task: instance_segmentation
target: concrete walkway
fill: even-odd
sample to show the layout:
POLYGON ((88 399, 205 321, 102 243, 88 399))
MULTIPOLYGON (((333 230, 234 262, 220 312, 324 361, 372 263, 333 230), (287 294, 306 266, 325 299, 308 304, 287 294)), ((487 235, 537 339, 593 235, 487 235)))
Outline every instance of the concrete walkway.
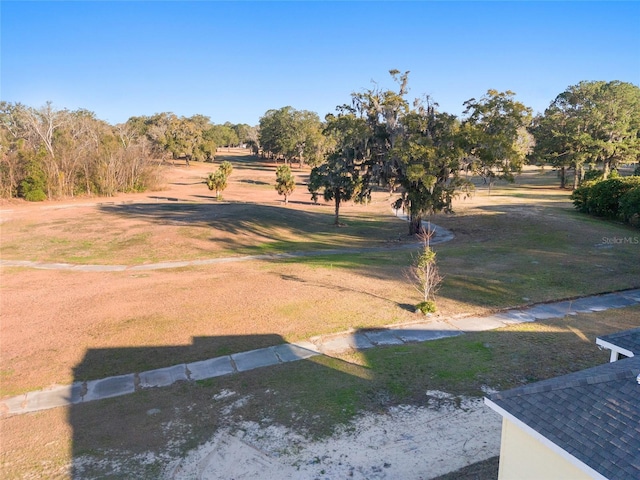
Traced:
POLYGON ((194 381, 217 377, 274 365, 307 359, 320 354, 332 355, 349 351, 366 349, 378 346, 399 345, 433 340, 460 335, 469 332, 490 330, 514 324, 562 317, 579 313, 597 312, 612 309, 640 305, 640 288, 614 293, 584 297, 578 299, 535 305, 522 309, 513 309, 487 316, 451 318, 427 317, 424 321, 387 328, 365 330, 315 337, 303 342, 285 344, 184 364, 148 371, 76 383, 28 393, 0 401, 0 412, 2 416, 20 414, 130 394, 143 389, 168 386, 180 381, 194 381))

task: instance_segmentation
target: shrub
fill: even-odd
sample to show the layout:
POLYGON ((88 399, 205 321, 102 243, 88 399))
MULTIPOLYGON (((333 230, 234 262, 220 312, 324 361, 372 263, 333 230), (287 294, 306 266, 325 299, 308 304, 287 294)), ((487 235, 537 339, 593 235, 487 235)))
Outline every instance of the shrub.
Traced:
POLYGON ((21 152, 21 156, 25 162, 25 175, 18 185, 18 195, 28 201, 43 201, 47 199, 46 191, 46 177, 42 165, 43 152, 40 152, 36 154, 28 155, 21 152))
POLYGON ((586 171, 584 175, 583 181, 587 182, 592 181, 597 181, 602 180, 603 174, 603 172, 599 170, 595 169, 591 169, 587 171, 586 171))
POLYGON ((44 191, 45 187, 45 182, 38 174, 29 176, 21 181, 18 188, 18 194, 26 200, 29 201, 43 201, 47 199, 47 196, 44 191))
POLYGON ((622 180, 616 178, 597 182, 590 189, 586 202, 586 206, 588 213, 597 216, 612 218, 616 218, 618 215, 619 199, 625 191, 625 186, 622 180))
POLYGON ((426 315, 426 314, 431 313, 435 313, 436 311, 436 305, 434 301, 423 301, 416 305, 416 309, 426 315))
POLYGON ((640 226, 640 185, 631 189, 620 197, 619 208, 619 212, 622 219, 623 220, 635 226, 640 226))
POLYGON ((584 213, 588 213, 587 206, 587 202, 591 188, 595 183, 594 181, 590 181, 584 183, 573 191, 570 197, 572 200, 575 208, 584 213))
POLYGON ((632 177, 617 177, 595 182, 587 182, 575 190, 571 195, 575 208, 582 212, 597 216, 621 220, 634 224, 640 215, 640 176, 632 177))
POLYGON ((46 195, 42 190, 38 189, 31 189, 24 192, 23 190, 24 199, 28 201, 34 202, 43 201, 47 199, 46 195))

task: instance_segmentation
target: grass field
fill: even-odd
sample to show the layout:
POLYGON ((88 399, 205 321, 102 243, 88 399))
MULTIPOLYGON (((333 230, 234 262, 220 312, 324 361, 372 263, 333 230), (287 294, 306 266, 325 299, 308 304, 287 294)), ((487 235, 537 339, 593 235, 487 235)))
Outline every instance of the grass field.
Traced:
MULTIPOLYGON (((212 167, 204 164, 169 169, 166 191, 61 208, 55 204, 16 206, 2 224, 2 258, 85 264, 137 265, 164 261, 345 248, 385 247, 384 251, 254 261, 144 272, 76 272, 2 268, 2 332, 0 395, 7 396, 49 386, 162 367, 336 332, 416 321, 412 306, 420 300, 403 275, 415 251, 405 248, 408 226, 393 215, 388 194, 377 191, 370 206, 344 205, 343 228, 333 227, 333 205, 311 203, 303 185, 308 171, 296 169, 298 187, 287 207, 274 191, 274 166, 240 155, 229 155, 235 169, 222 201, 215 200, 200 181, 212 167)), ((335 358, 325 357, 210 381, 180 385, 76 407, 2 419, 2 473, 8 478, 69 476, 68 461, 89 453, 99 460, 148 450, 177 456, 207 438, 219 426, 242 418, 280 423, 320 437, 362 411, 375 411, 397 403, 421 404, 427 388, 468 395, 481 395, 483 385, 499 390, 606 362, 606 355, 595 348, 595 336, 640 325, 638 308, 565 318, 411 346, 382 348, 335 358), (251 399, 230 417, 220 413, 224 405, 211 405, 211 396, 225 388, 251 399), (150 418, 145 411, 158 407, 162 416, 150 418), (181 430, 162 430, 166 424, 182 425, 181 430)), ((473 198, 454 202, 457 214, 433 217, 432 221, 454 232, 455 240, 435 247, 443 281, 437 300, 440 316, 480 314, 510 307, 640 286, 640 245, 611 242, 607 239, 640 237, 639 230, 577 214, 552 173, 530 169, 513 185, 498 185, 490 195, 481 185, 473 198)), ((152 479, 157 465, 137 463, 127 472, 152 479)))
MULTIPOLYGON (((190 384, 185 383, 108 400, 3 419, 2 471, 6 478, 23 478, 26 471, 33 477, 67 478, 71 458, 92 458, 86 472, 93 478, 157 478, 165 459, 178 457, 205 441, 219 428, 243 421, 254 421, 264 426, 280 424, 313 437, 325 437, 338 425, 347 422, 362 412, 377 412, 396 404, 425 404, 425 390, 442 390, 456 394, 481 395, 483 387, 507 388, 605 363, 609 356, 595 347, 596 336, 637 326, 640 308, 636 307, 516 326, 415 345, 373 349, 339 358, 322 357, 190 384), (212 397, 226 390, 236 393, 227 400, 213 402, 212 397), (228 410, 239 398, 248 400, 228 414, 228 410), (113 472, 114 465, 120 465, 121 472, 113 472), (158 413, 151 417, 146 413, 152 409, 158 413), (149 462, 150 451, 156 456, 149 462)), ((484 475, 495 470, 495 462, 487 462, 476 478, 496 478, 484 475)))
MULTIPOLYGON (((132 202, 32 211, 3 223, 2 257, 57 262, 136 264, 136 258, 155 261, 382 246, 384 251, 303 257, 145 272, 84 273, 4 269, 2 287, 5 310, 1 395, 10 395, 51 385, 156 368, 339 331, 415 321, 412 307, 419 300, 404 276, 414 251, 397 247, 409 242, 406 224, 392 215, 387 194, 378 193, 369 207, 346 205, 343 209, 344 229, 332 226, 332 205, 303 203, 307 194, 299 187, 290 207, 285 207, 274 192, 254 189, 249 177, 262 188, 271 173, 259 162, 252 171, 248 157, 231 157, 239 176, 225 194, 228 202, 220 204, 208 198, 198 203, 148 203, 144 197, 132 202), (85 351, 104 352, 119 347, 124 352, 117 360, 86 362, 85 351)), ((566 194, 558 191, 553 173, 530 170, 514 185, 502 185, 489 196, 481 187, 473 199, 457 201, 455 215, 437 216, 432 220, 454 232, 455 240, 435 247, 444 281, 439 292, 438 304, 441 315, 479 314, 515 306, 635 287, 640 283, 640 246, 631 243, 606 244, 603 239, 639 236, 637 230, 574 213, 566 194)), ((174 169, 174 196, 188 199, 198 198, 203 188, 194 169, 174 169)))

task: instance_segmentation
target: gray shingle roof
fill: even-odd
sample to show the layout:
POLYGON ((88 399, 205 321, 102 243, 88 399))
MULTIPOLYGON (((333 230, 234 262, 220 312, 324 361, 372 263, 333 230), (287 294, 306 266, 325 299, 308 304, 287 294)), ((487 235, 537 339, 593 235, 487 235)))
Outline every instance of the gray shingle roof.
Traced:
POLYGON ((632 478, 640 478, 640 386, 635 379, 640 373, 640 355, 630 358, 491 395, 488 399, 609 480, 626 480, 632 478))
POLYGON ((631 352, 636 356, 640 356, 640 328, 637 328, 599 337, 597 339, 604 341, 631 352))

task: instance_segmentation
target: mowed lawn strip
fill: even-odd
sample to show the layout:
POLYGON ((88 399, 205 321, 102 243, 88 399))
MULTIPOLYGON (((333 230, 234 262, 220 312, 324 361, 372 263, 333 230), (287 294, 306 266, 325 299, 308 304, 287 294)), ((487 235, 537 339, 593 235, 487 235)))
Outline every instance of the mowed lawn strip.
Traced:
POLYGON ((338 358, 321 357, 193 383, 181 383, 168 388, 152 389, 122 397, 1 420, 5 442, 2 453, 3 478, 21 478, 28 474, 51 478, 62 476, 70 459, 83 460, 89 476, 117 478, 157 478, 169 459, 177 458, 206 441, 221 427, 242 428, 242 421, 255 421, 265 428, 271 425, 284 425, 309 438, 323 438, 364 412, 384 412, 390 406, 400 404, 427 405, 426 390, 439 390, 458 395, 482 396, 485 388, 505 389, 608 362, 608 353, 598 349, 594 342, 597 336, 638 326, 640 306, 566 317, 562 319, 515 325, 501 329, 411 345, 371 349, 338 358), (47 429, 38 428, 47 423, 47 429))
POLYGON ((439 219, 441 224, 457 233, 454 241, 435 247, 440 269, 446 276, 439 294, 443 298, 478 306, 491 308, 543 302, 640 286, 640 245, 632 243, 607 244, 602 242, 612 238, 640 238, 640 232, 617 224, 605 222, 593 222, 566 209, 547 207, 535 215, 523 215, 519 209, 507 208, 498 214, 484 216, 471 211, 466 215, 439 219))

